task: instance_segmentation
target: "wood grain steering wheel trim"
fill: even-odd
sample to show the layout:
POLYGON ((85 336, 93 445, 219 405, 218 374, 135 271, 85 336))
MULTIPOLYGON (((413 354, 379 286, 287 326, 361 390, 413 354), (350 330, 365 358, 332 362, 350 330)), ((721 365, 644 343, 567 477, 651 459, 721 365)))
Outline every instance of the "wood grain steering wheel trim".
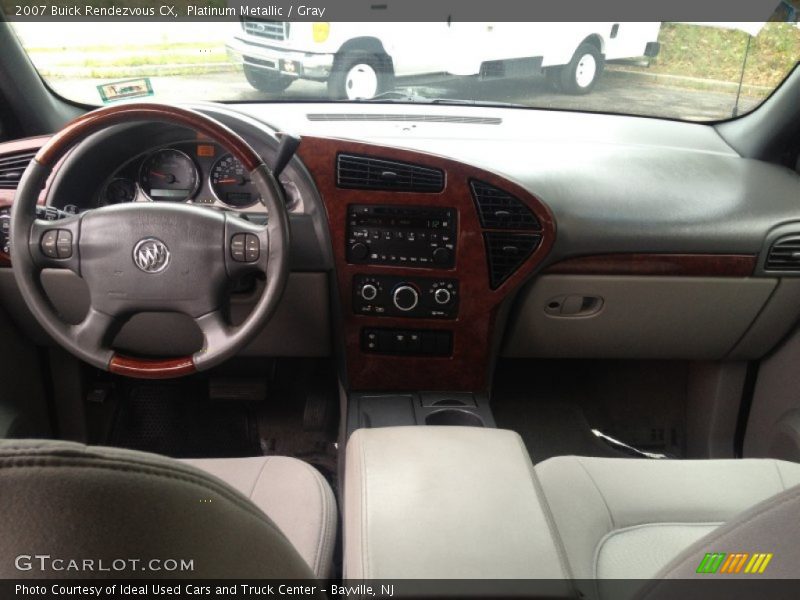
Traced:
POLYGON ((183 125, 211 138, 231 152, 245 167, 250 173, 263 163, 257 153, 243 140, 229 128, 219 123, 215 125, 210 124, 207 118, 192 110, 180 107, 151 103, 139 103, 107 107, 93 111, 75 119, 54 135, 40 149, 35 158, 38 163, 51 169, 63 155, 73 146, 90 135, 110 126, 137 121, 157 121, 183 125))
POLYGON ((191 356, 182 357, 171 359, 144 359, 115 354, 109 364, 109 371, 116 374, 141 379, 167 379, 191 374, 196 372, 196 367, 191 356))

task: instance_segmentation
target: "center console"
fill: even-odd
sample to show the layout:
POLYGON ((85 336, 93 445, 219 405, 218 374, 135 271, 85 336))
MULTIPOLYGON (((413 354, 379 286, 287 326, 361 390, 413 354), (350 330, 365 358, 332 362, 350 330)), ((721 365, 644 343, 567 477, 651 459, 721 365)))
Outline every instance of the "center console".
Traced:
POLYGON ((553 244, 556 229, 550 210, 526 189, 502 177, 460 162, 420 152, 337 139, 304 137, 297 153, 313 176, 326 210, 331 239, 338 292, 342 314, 347 389, 352 392, 376 393, 451 392, 486 392, 488 385, 496 318, 500 306, 541 263, 553 244))
POLYGON ((483 428, 494 428, 495 424, 490 408, 488 394, 483 393, 451 392, 397 392, 395 393, 353 393, 348 397, 347 426, 348 434, 362 428, 374 428, 413 425, 446 426, 465 426, 483 428))
POLYGON ((344 579, 413 579, 401 587, 411 593, 468 597, 480 590, 484 596, 571 597, 568 572, 551 526, 549 511, 523 442, 513 431, 462 427, 394 427, 357 430, 347 443, 344 490, 344 579), (430 588, 445 579, 449 585, 430 588), (477 584, 476 579, 492 579, 484 584, 477 584))

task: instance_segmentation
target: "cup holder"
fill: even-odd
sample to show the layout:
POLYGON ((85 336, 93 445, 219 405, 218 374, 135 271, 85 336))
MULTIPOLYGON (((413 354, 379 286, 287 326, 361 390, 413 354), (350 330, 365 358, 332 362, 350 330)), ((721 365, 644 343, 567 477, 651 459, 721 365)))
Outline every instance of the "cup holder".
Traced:
POLYGON ((469 411, 456 409, 445 409, 429 413, 425 418, 426 425, 451 426, 459 426, 482 427, 484 426, 483 420, 477 415, 469 411))

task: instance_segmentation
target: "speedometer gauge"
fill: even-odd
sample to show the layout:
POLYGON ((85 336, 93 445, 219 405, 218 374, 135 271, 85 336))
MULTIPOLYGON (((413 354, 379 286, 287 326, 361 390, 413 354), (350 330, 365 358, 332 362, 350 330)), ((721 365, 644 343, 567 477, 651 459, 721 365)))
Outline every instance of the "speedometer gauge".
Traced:
POLYGON ((178 150, 169 148, 158 150, 149 156, 142 164, 139 177, 142 190, 153 201, 170 201, 179 202, 188 200, 195 195, 199 186, 199 177, 197 168, 191 158, 186 154, 178 150))
POLYGON ((219 159, 212 168, 210 179, 211 189, 219 201, 233 208, 246 208, 259 201, 260 197, 245 168, 240 161, 228 153, 219 159))

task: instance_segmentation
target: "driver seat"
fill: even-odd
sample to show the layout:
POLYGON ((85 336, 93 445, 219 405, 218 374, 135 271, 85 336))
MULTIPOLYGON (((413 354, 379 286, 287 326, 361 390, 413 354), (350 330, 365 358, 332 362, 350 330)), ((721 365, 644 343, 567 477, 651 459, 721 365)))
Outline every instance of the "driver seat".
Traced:
POLYGON ((112 577, 117 578, 238 578, 325 579, 330 573, 337 522, 337 509, 331 488, 319 472, 300 460, 285 457, 179 460, 142 452, 49 440, 1 440, 0 451, 0 578, 112 577), (181 568, 181 560, 192 561, 191 567, 181 568), (45 562, 34 557, 38 555, 50 556, 45 562), (150 566, 151 558, 161 561, 150 566))

